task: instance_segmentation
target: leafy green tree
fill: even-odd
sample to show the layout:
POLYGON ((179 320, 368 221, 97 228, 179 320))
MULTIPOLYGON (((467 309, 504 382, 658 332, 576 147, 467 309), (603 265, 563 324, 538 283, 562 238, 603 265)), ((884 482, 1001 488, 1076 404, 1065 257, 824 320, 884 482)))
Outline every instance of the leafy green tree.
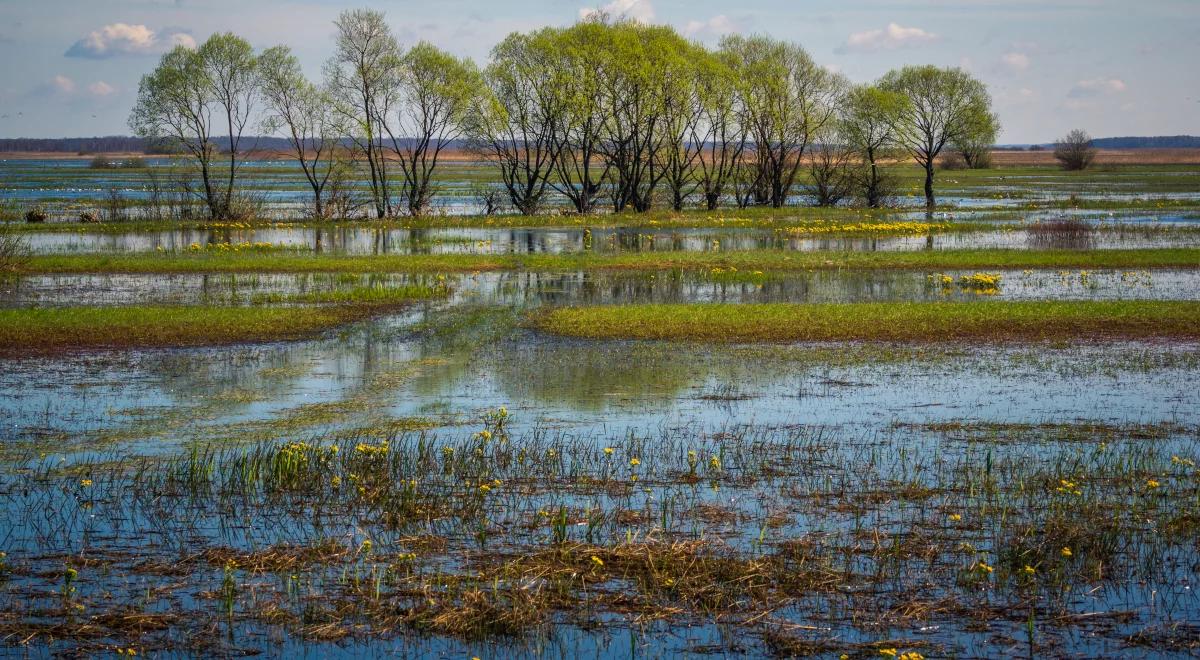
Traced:
POLYGON ((554 63, 561 72, 564 83, 555 90, 560 94, 563 112, 554 135, 558 157, 555 164, 556 178, 550 183, 554 189, 568 199, 578 213, 589 213, 593 211, 604 181, 608 179, 611 166, 608 160, 600 157, 600 143, 607 119, 600 58, 596 55, 604 50, 609 39, 608 26, 600 20, 585 20, 554 35, 554 63))
POLYGON ((704 53, 697 62, 697 100, 701 114, 691 136, 691 142, 699 147, 700 153, 697 159, 697 176, 706 208, 714 211, 731 186, 746 146, 746 140, 737 81, 724 53, 704 53))
POLYGON ((967 140, 987 125, 991 114, 991 100, 985 85, 961 69, 930 66, 909 66, 888 73, 878 83, 882 89, 904 95, 910 101, 896 118, 895 128, 898 140, 925 171, 925 189, 926 207, 931 212, 936 206, 934 192, 934 161, 946 146, 960 140, 967 140))
POLYGON ((674 65, 666 71, 663 101, 663 126, 665 130, 663 143, 656 153, 657 165, 664 173, 663 180, 671 195, 671 209, 681 211, 688 200, 700 189, 701 183, 697 176, 700 160, 705 148, 704 140, 698 136, 706 109, 701 100, 704 87, 703 76, 712 74, 703 63, 712 56, 699 46, 680 41, 672 46, 674 65))
POLYGON ((532 34, 511 34, 493 49, 490 64, 483 73, 488 93, 482 98, 469 126, 470 144, 475 151, 498 166, 505 189, 514 208, 526 215, 535 214, 541 208, 563 144, 558 138, 565 109, 563 73, 557 67, 556 30, 547 28, 532 34))
POLYGON ((721 49, 727 53, 741 87, 741 94, 755 175, 750 191, 757 203, 780 207, 786 203, 800 170, 805 152, 814 139, 834 118, 841 97, 847 85, 845 79, 816 64, 804 49, 797 45, 760 36, 749 37, 731 36, 722 40, 721 49))
POLYGON ((344 11, 335 22, 337 30, 334 54, 325 66, 326 85, 335 103, 334 107, 347 126, 356 151, 367 163, 372 204, 379 219, 392 215, 391 199, 387 170, 388 164, 383 143, 384 132, 383 125, 397 104, 402 61, 402 52, 381 11, 361 10, 344 11))
POLYGON ((268 113, 263 122, 263 130, 269 134, 283 132, 300 167, 313 192, 312 213, 315 218, 326 218, 326 190, 331 180, 344 167, 336 157, 339 140, 345 130, 334 110, 332 98, 305 78, 298 60, 286 46, 277 46, 262 52, 259 62, 262 93, 268 113))
POLYGON ((141 79, 137 101, 129 119, 130 127, 138 136, 167 143, 196 159, 204 191, 204 199, 211 218, 227 218, 235 213, 235 182, 241 162, 243 134, 253 115, 258 93, 258 62, 249 43, 232 33, 214 34, 195 51, 181 46, 165 54, 155 70, 141 79), (225 174, 214 170, 219 147, 224 145, 228 153, 228 170, 225 174), (214 132, 225 132, 224 144, 218 146, 214 132))
POLYGON ((883 204, 893 188, 891 180, 880 167, 882 160, 893 156, 898 149, 896 128, 908 102, 907 97, 875 86, 865 85, 855 87, 846 95, 840 114, 839 131, 849 149, 859 156, 863 167, 854 175, 855 187, 865 206, 875 208, 883 204))

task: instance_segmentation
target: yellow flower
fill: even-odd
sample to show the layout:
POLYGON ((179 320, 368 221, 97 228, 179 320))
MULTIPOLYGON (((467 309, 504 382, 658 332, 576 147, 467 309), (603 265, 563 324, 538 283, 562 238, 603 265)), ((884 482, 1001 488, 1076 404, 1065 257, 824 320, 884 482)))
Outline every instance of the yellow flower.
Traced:
POLYGON ((615 450, 613 447, 605 447, 604 450, 603 450, 605 454, 610 456, 614 454, 615 450))
POLYGON ((902 654, 899 656, 900 660, 924 660, 924 656, 916 651, 913 651, 902 654))
POLYGON ((594 555, 590 559, 596 567, 604 567, 604 562, 598 557, 594 555))
POLYGON ((955 513, 950 515, 949 516, 949 520, 953 522, 958 522, 962 520, 962 518, 961 514, 955 513))
POLYGON ((89 487, 93 485, 93 480, 89 479, 82 479, 80 483, 82 487, 89 487))
POLYGON ((1063 557, 1071 557, 1073 553, 1069 547, 1064 546, 1060 552, 1063 557))
POLYGON ((897 650, 894 648, 880 648, 878 652, 882 655, 890 657, 895 657, 897 654, 897 650))
POLYGON ((1035 569, 1031 566, 1029 565, 1025 565, 1023 569, 1023 572, 1029 575, 1032 575, 1036 573, 1035 569))
POLYGON ((1157 488, 1161 485, 1156 479, 1150 479, 1146 481, 1146 486, 1151 489, 1157 488))
POLYGON ((641 462, 638 458, 635 457, 630 459, 630 465, 631 467, 635 467, 639 466, 641 462))

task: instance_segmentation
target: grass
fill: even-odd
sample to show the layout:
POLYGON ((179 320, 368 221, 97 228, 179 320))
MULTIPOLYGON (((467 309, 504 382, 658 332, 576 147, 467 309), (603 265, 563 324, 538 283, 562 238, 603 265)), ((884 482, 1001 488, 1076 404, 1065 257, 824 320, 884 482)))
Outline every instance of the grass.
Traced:
POLYGON ((1200 248, 1158 248, 1154 249, 1055 250, 992 249, 879 252, 754 250, 723 252, 648 252, 613 254, 588 254, 472 255, 468 254, 367 256, 257 253, 160 254, 156 253, 51 255, 34 255, 19 267, 23 273, 194 273, 243 272, 274 273, 321 272, 377 273, 396 272, 464 272, 510 270, 547 271, 608 270, 724 269, 794 271, 828 269, 1008 269, 1057 268, 1187 269, 1200 268, 1200 248))
POLYGON ((319 292, 283 297, 278 302, 333 303, 293 307, 159 306, 20 308, 0 310, 0 354, 37 353, 76 349, 191 346, 304 339, 341 325, 414 301, 445 295, 445 287, 408 286, 395 289, 362 287, 348 291, 319 292))
POLYGON ((1200 302, 1125 301, 981 302, 725 305, 711 304, 637 305, 558 308, 538 316, 532 321, 539 329, 556 334, 594 339, 688 340, 724 342, 834 341, 1073 340, 1116 337, 1147 338, 1151 337, 1200 338, 1200 302))

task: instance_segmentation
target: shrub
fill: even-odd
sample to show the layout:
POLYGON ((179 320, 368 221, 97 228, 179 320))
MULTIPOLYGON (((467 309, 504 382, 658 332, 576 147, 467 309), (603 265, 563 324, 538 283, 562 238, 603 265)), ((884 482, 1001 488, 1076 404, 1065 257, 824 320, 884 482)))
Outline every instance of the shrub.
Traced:
POLYGON ((24 216, 26 223, 43 223, 48 219, 48 215, 41 207, 35 207, 27 211, 24 216))
POLYGON ((87 224, 93 224, 101 222, 100 216, 94 211, 88 210, 81 213, 79 217, 79 222, 87 224))
POLYGON ((1054 158, 1059 161, 1062 169, 1070 171, 1080 171, 1089 167, 1095 156, 1096 151, 1092 146, 1091 137, 1084 130, 1076 129, 1071 131, 1054 145, 1054 158))

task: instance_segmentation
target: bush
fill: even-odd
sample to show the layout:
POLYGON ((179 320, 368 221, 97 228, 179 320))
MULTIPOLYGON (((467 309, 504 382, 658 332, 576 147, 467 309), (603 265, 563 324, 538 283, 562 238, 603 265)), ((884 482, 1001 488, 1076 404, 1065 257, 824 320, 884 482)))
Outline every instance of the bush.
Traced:
POLYGON ((0 272, 10 272, 17 271, 27 260, 29 252, 23 237, 14 231, 8 223, 0 223, 0 272))
POLYGON ((1063 138, 1055 143, 1054 158, 1059 161, 1062 169, 1070 171, 1080 171, 1088 168, 1094 159, 1096 151, 1092 146, 1091 138, 1084 130, 1076 129, 1071 131, 1063 138))
POLYGON ((83 211, 79 217, 79 222, 87 224, 95 224, 101 222, 100 216, 94 211, 83 211))
POLYGON ((48 218, 48 214, 38 206, 27 211, 24 216, 26 223, 44 223, 48 218))

